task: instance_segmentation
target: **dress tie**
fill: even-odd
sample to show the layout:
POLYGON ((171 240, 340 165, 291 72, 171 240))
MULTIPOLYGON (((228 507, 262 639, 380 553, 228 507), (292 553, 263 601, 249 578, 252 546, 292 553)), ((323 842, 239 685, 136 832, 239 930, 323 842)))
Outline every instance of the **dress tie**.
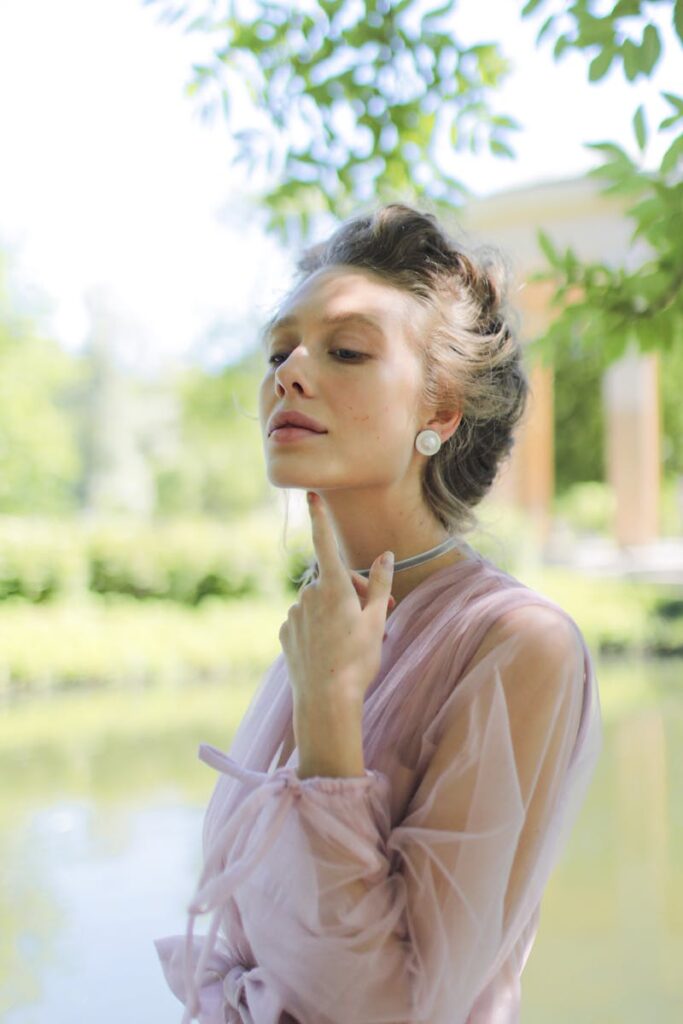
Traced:
MULTIPOLYGON (((255 771, 241 767, 234 760, 214 746, 202 743, 199 747, 198 757, 220 772, 237 779, 252 790, 218 832, 206 855, 204 867, 196 890, 188 908, 189 916, 184 945, 185 1009, 181 1024, 189 1024, 200 1010, 199 991, 208 961, 214 951, 222 911, 238 886, 250 877, 277 837, 293 804, 301 795, 300 781, 293 768, 284 766, 271 773, 255 771), (256 816, 270 799, 276 799, 279 805, 262 837, 254 849, 250 849, 239 859, 231 863, 229 855, 243 824, 256 816), (192 963, 196 942, 193 935, 195 917, 214 910, 210 925, 193 972, 192 963)), ((224 977, 223 988, 228 1004, 243 1015, 233 1019, 237 1022, 245 1022, 246 1007, 239 1004, 246 987, 253 989, 257 1002, 265 1004, 271 1001, 259 977, 260 969, 233 965, 224 977)))

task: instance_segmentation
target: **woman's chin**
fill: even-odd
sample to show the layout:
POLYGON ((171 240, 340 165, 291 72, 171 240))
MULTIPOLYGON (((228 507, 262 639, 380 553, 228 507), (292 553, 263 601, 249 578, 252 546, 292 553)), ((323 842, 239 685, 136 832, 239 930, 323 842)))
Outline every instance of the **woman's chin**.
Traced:
POLYGON ((270 484, 276 488, 285 489, 304 489, 315 488, 320 485, 319 480, 315 480, 302 474, 268 472, 267 477, 270 484))

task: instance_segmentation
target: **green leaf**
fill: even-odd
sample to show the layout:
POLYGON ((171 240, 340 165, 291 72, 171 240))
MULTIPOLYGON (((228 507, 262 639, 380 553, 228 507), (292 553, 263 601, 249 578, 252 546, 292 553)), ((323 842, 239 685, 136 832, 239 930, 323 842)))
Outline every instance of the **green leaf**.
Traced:
POLYGON ((589 81, 594 82, 598 81, 606 75, 610 67, 615 54, 614 48, 605 48, 592 60, 589 66, 589 81))
POLYGON ((555 59, 558 59, 562 54, 571 44, 571 40, 565 35, 561 35, 557 39, 553 49, 553 55, 555 59))
POLYGON ((641 104, 636 111, 633 120, 633 127, 638 146, 641 152, 645 149, 647 138, 647 129, 643 105, 641 104))
POLYGON ((628 80, 633 81, 640 71, 640 50, 638 46, 629 39, 626 39, 622 46, 622 55, 624 67, 624 71, 628 80))
POLYGON ((533 13, 546 0, 529 0, 522 9, 522 17, 525 17, 533 13))
POLYGON ((538 229, 537 234, 537 241, 542 251, 551 265, 557 267, 561 265, 562 261, 553 244, 548 235, 542 229, 538 229))
POLYGON ((683 43, 683 0, 675 0, 673 15, 673 22, 675 29, 680 41, 683 43))
POLYGON ((491 123, 502 128, 507 128, 511 130, 521 130, 521 126, 520 122, 509 116, 505 115, 494 115, 491 119, 491 123))
POLYGON ((536 37, 536 44, 540 44, 552 27, 556 19, 556 15, 550 15, 543 23, 536 37))
POLYGON ((683 135, 679 135, 668 148, 661 161, 661 174, 667 174, 676 167, 680 158, 683 157, 683 135))
POLYGON ((651 73, 661 54, 661 42, 657 28, 652 24, 648 24, 644 31, 640 49, 642 61, 641 70, 648 75, 651 73))
POLYGON ((674 108, 678 113, 683 115, 683 97, 681 97, 669 92, 663 91, 661 94, 674 108))
POLYGON ((341 0, 318 0, 320 6, 328 17, 336 12, 342 5, 341 0))
POLYGON ((437 21, 442 16, 449 13, 454 5, 454 0, 448 0, 443 5, 433 10, 426 13, 422 18, 420 22, 420 27, 421 33, 430 27, 433 21, 437 21))
POLYGON ((641 0, 619 0, 609 16, 614 19, 622 17, 635 16, 640 15, 641 0))
POLYGON ((571 249, 567 249, 564 256, 563 264, 565 273, 568 279, 573 280, 575 274, 579 266, 579 263, 576 256, 571 249))
POLYGON ((661 219, 665 209, 664 205, 658 197, 649 196, 629 209, 629 218, 636 222, 636 226, 632 238, 634 239, 649 229, 651 225, 661 219))
POLYGON ((624 176, 622 167, 614 170, 614 182, 601 189, 602 194, 607 195, 625 195, 637 192, 642 191, 642 183, 641 179, 638 175, 632 174, 624 176))
POLYGON ((615 143, 604 141, 605 142, 584 143, 586 148, 594 149, 600 151, 613 155, 618 161, 631 164, 632 162, 624 150, 615 143))
POLYGON ((659 123, 658 130, 661 131, 665 130, 671 127, 683 118, 683 113, 679 114, 676 114, 666 118, 659 123))
POLYGON ((587 11, 585 1, 570 6, 570 10, 576 21, 578 28, 578 36, 576 40, 577 47, 583 49, 592 46, 599 46, 603 47, 612 46, 615 41, 615 32, 612 18, 608 16, 603 17, 595 16, 587 11))
POLYGON ((492 154, 510 158, 514 158, 515 155, 513 149, 505 143, 492 137, 489 142, 489 147, 492 154))

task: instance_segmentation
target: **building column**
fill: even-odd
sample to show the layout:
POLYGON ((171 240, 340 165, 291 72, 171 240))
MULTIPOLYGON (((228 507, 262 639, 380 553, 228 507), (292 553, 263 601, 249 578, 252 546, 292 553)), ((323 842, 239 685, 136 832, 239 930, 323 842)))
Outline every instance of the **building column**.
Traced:
POLYGON ((659 383, 659 358, 657 353, 642 353, 632 345, 624 356, 608 367, 603 377, 602 386, 607 436, 605 452, 607 480, 615 491, 616 509, 612 532, 620 546, 649 543, 659 536, 659 512, 661 477, 659 383))

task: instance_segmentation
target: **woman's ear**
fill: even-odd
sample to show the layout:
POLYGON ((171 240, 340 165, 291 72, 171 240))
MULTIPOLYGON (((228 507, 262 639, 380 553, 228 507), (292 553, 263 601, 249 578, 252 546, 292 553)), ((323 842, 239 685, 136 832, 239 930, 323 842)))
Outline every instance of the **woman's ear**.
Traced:
POLYGON ((429 428, 437 430, 443 443, 447 441, 457 429, 461 421, 463 415, 462 410, 459 409, 454 412, 440 417, 435 417, 425 425, 429 428))

